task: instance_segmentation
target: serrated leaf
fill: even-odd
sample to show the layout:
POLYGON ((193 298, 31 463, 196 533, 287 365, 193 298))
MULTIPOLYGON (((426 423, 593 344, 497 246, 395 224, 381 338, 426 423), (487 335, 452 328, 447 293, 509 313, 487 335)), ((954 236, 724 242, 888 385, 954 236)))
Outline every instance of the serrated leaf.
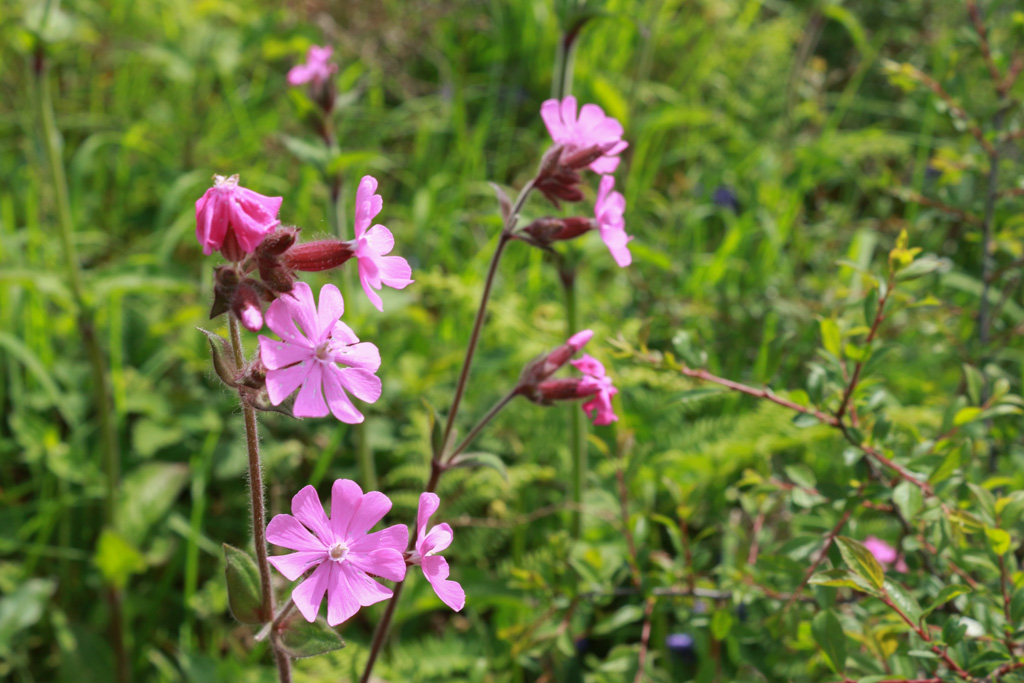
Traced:
POLYGON ((332 628, 321 615, 313 622, 307 622, 301 615, 296 613, 291 616, 282 624, 280 632, 276 636, 276 642, 290 657, 298 659, 316 656, 340 649, 345 647, 345 643, 339 634, 332 628))
POLYGON ((226 576, 229 606, 232 614, 239 622, 250 624, 263 624, 266 620, 261 614, 262 592, 259 571, 255 562, 246 552, 225 543, 223 547, 226 564, 226 576))
POLYGON ((845 636, 838 618, 832 610, 825 610, 818 613, 812 621, 812 634, 817 644, 822 650, 829 665, 837 674, 841 674, 845 668, 846 653, 845 636))
POLYGON ((882 588, 885 582, 884 571, 880 564, 870 551, 862 544, 854 539, 843 536, 837 536, 836 540, 844 560, 850 568, 877 588, 882 588))
POLYGON ((893 491, 893 501, 905 519, 909 521, 913 519, 923 504, 923 495, 919 487, 908 481, 903 480, 893 491))

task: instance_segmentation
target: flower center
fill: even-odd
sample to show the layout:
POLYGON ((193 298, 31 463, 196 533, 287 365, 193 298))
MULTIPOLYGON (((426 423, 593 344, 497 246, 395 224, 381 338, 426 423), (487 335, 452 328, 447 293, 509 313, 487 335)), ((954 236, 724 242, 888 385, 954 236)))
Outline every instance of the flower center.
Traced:
POLYGON ((234 174, 230 176, 226 176, 215 174, 213 177, 214 183, 214 187, 219 188, 225 188, 232 189, 238 186, 239 179, 239 174, 234 174))
POLYGON ((329 550, 329 555, 331 559, 339 563, 343 561, 349 552, 348 546, 343 542, 337 542, 329 550))
POLYGON ((321 344, 316 349, 316 357, 318 360, 326 362, 331 360, 331 342, 328 340, 321 344))

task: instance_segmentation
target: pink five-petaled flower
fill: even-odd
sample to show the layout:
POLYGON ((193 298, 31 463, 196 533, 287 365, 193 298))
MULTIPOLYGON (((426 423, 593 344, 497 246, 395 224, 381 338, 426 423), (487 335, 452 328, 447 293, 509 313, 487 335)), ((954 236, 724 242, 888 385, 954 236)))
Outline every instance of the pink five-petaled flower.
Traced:
POLYGON ((329 60, 333 53, 333 48, 313 45, 308 50, 306 63, 294 66, 288 73, 287 80, 293 87, 312 81, 315 86, 322 86, 338 68, 337 64, 331 64, 329 60))
POLYGON ((267 540, 276 545, 296 551, 292 554, 270 557, 269 562, 292 582, 315 566, 312 575, 293 590, 292 599, 303 616, 311 623, 315 620, 325 593, 328 598, 327 622, 333 627, 352 617, 359 609, 392 597, 392 591, 370 578, 371 574, 395 581, 403 581, 406 571, 404 552, 408 543, 408 528, 401 523, 371 534, 366 533, 390 510, 392 503, 383 493, 374 491, 364 494, 358 484, 350 480, 338 479, 333 484, 329 520, 313 485, 304 487, 292 499, 291 514, 276 515, 267 526, 267 540))
POLYGON ((625 199, 621 193, 613 191, 614 185, 614 177, 605 174, 601 179, 595 206, 595 215, 599 228, 601 239, 608 248, 617 264, 621 267, 625 267, 631 264, 631 254, 628 247, 628 242, 633 239, 625 231, 623 215, 625 208, 625 199))
POLYGON ((397 256, 385 256, 394 248, 394 239, 391 232, 385 226, 377 224, 370 227, 373 218, 378 215, 382 208, 382 197, 375 193, 378 185, 376 179, 368 175, 362 178, 358 187, 356 197, 354 230, 356 238, 353 243, 358 264, 359 278, 366 295, 379 311, 383 310, 381 297, 373 290, 379 290, 384 285, 401 290, 411 283, 411 267, 404 258, 397 256))
POLYGON ((599 426, 608 425, 618 420, 612 408, 611 399, 618 391, 613 385, 611 378, 606 376, 604 366, 597 360, 589 355, 585 354, 582 358, 570 361, 572 365, 582 372, 586 376, 578 383, 577 396, 594 396, 591 400, 583 403, 582 407, 585 413, 592 419, 594 424, 599 426))
POLYGON ((266 385, 271 403, 278 405, 301 385, 293 410, 294 417, 322 417, 331 412, 340 421, 351 424, 363 422, 363 416, 354 406, 346 391, 363 401, 373 404, 381 395, 381 382, 375 374, 381 363, 379 351, 372 343, 360 342, 349 326, 339 320, 344 311, 344 303, 338 288, 328 283, 321 290, 318 310, 308 283, 296 282, 291 293, 281 296, 271 304, 266 315, 266 325, 281 337, 281 341, 260 335, 260 357, 267 370, 266 385))
POLYGON ((564 147, 563 156, 595 146, 607 146, 604 154, 590 164, 589 168, 596 173, 603 174, 614 173, 619 163, 619 155, 629 144, 621 139, 624 131, 622 125, 615 119, 606 115, 598 105, 586 104, 581 108, 577 120, 577 102, 575 97, 567 96, 561 102, 552 98, 542 103, 540 113, 554 142, 564 147))
POLYGON ((439 497, 433 493, 426 492, 421 494, 419 501, 417 519, 418 530, 415 551, 412 562, 420 564, 424 574, 438 596, 446 605, 458 612, 465 606, 465 592, 459 583, 448 579, 450 569, 445 559, 437 554, 448 548, 453 539, 453 532, 450 526, 446 523, 435 526, 427 533, 427 524, 429 519, 439 506, 439 497))
POLYGON ((895 570, 904 573, 908 571, 908 567, 895 548, 885 541, 874 536, 868 536, 863 544, 875 558, 879 563, 885 566, 894 565, 895 570))
POLYGON ((196 236, 206 256, 226 246, 224 256, 230 260, 239 260, 242 256, 235 247, 235 243, 246 253, 252 253, 263 240, 280 222, 277 217, 283 198, 264 196, 238 185, 239 175, 228 176, 214 175, 214 186, 206 191, 196 203, 196 236))

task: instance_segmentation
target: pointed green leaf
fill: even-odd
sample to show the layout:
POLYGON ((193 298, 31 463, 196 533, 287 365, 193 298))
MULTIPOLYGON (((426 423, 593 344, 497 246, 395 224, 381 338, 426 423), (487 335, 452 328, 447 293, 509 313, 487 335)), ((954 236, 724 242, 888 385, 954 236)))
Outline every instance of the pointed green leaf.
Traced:
POLYGON ((884 588, 893 604, 897 606, 902 612, 912 620, 916 622, 922 617, 922 610, 916 599, 900 584, 886 578, 884 584, 884 588))
POLYGON ((267 620, 261 616, 262 592, 258 567, 253 559, 245 552, 227 544, 223 544, 226 566, 226 574, 229 606, 232 614, 239 622, 250 624, 261 624, 267 620))
POLYGON ((138 546, 142 545, 153 526, 168 513, 188 480, 189 472, 185 464, 162 462, 149 462, 138 466, 127 474, 122 481, 119 493, 116 528, 128 541, 138 546))
POLYGON ((923 503, 923 495, 919 487, 908 481, 903 480, 893 491, 893 500, 903 517, 908 521, 912 520, 920 509, 923 503))
POLYGON ((843 536, 837 536, 836 540, 844 560, 850 568, 877 588, 882 588, 885 581, 884 570, 869 550, 862 544, 854 539, 843 536))
POLYGON ((197 327, 196 328, 206 336, 210 346, 212 362, 217 376, 227 385, 233 388, 237 387, 236 376, 238 372, 233 353, 228 340, 213 332, 197 327))
POLYGON ((944 587, 936 597, 934 601, 922 614, 922 618, 927 616, 944 604, 954 599, 960 595, 972 592, 971 588, 965 585, 959 584, 953 584, 944 587))
POLYGON ((981 398, 982 392, 985 382, 983 375, 977 368, 968 364, 964 364, 963 369, 967 387, 967 395, 972 404, 977 405, 981 403, 981 398))
POLYGON ((294 658, 305 658, 323 654, 345 647, 345 643, 338 633, 330 627, 322 616, 318 616, 314 623, 307 622, 300 614, 295 613, 282 624, 280 633, 276 636, 276 643, 289 655, 294 658))
POLYGON ((1016 624, 1020 624, 1024 619, 1024 586, 1016 590, 1011 600, 1010 609, 1010 613, 1011 621, 1016 624))
POLYGON ((850 588, 873 595, 879 595, 878 590, 870 583, 857 574, 845 568, 835 568, 814 574, 809 580, 809 584, 833 587, 845 587, 850 588))
POLYGON ((712 618, 710 627, 713 638, 720 641, 725 639, 731 630, 733 625, 733 617, 730 611, 724 609, 720 609, 715 612, 712 618))
POLYGON ((992 528, 986 527, 985 532, 991 548, 997 555, 1002 555, 1008 552, 1011 546, 1011 537, 1009 533, 1002 529, 992 528))
POLYGON ((837 358, 841 357, 841 334, 837 323, 834 319, 828 318, 823 318, 820 322, 820 331, 822 339, 823 348, 828 352, 837 358))
POLYGON ((846 654, 845 637, 840 622, 832 610, 825 610, 818 613, 812 621, 812 633, 817 644, 822 650, 829 665, 837 674, 841 674, 845 667, 846 654))
POLYGON ((122 589, 126 586, 131 575, 143 572, 146 568, 146 562, 140 551, 120 534, 112 529, 107 528, 102 531, 98 541, 94 557, 94 562, 109 585, 118 589, 122 589))

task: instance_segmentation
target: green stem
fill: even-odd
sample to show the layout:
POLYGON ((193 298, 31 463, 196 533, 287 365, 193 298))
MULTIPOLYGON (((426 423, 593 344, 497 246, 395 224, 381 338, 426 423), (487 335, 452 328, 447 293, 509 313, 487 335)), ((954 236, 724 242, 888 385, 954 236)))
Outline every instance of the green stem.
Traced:
MULTIPOLYGON (((579 540, 582 532, 582 504, 588 465, 588 452, 586 438, 585 415, 578 405, 573 403, 568 406, 570 431, 571 477, 572 508, 571 515, 571 530, 573 538, 579 540)), ((565 293, 567 326, 567 337, 579 331, 579 314, 577 302, 576 277, 575 268, 563 265, 560 271, 560 279, 565 293)))
MULTIPOLYGON (((112 390, 106 361, 96 335, 93 311, 86 298, 80 264, 74 239, 74 226, 66 174, 61 151, 62 143, 57 125, 48 76, 49 66, 42 44, 36 48, 35 63, 37 117, 51 175, 51 184, 55 193, 59 225, 59 236, 77 312, 77 327, 90 363, 101 442, 103 468, 106 480, 105 504, 104 508, 106 525, 113 525, 119 484, 120 456, 113 411, 112 390)), ((122 597, 120 589, 110 588, 108 592, 115 652, 117 656, 117 681, 125 683, 131 679, 123 624, 122 597)))
POLYGON ((467 435, 447 456, 445 463, 449 463, 475 440, 480 433, 499 412, 518 394, 514 389, 497 402, 478 422, 467 435))
MULTIPOLYGON (((274 621, 274 602, 267 548, 263 475, 259 447, 258 425, 254 408, 242 400, 248 456, 248 470, 253 534, 261 585, 261 614, 266 621, 274 621)), ((229 325, 232 348, 236 365, 240 369, 244 363, 241 338, 238 323, 233 315, 229 315, 229 325)), ((291 679, 289 657, 275 646, 274 649, 280 683, 289 683, 291 679)))

